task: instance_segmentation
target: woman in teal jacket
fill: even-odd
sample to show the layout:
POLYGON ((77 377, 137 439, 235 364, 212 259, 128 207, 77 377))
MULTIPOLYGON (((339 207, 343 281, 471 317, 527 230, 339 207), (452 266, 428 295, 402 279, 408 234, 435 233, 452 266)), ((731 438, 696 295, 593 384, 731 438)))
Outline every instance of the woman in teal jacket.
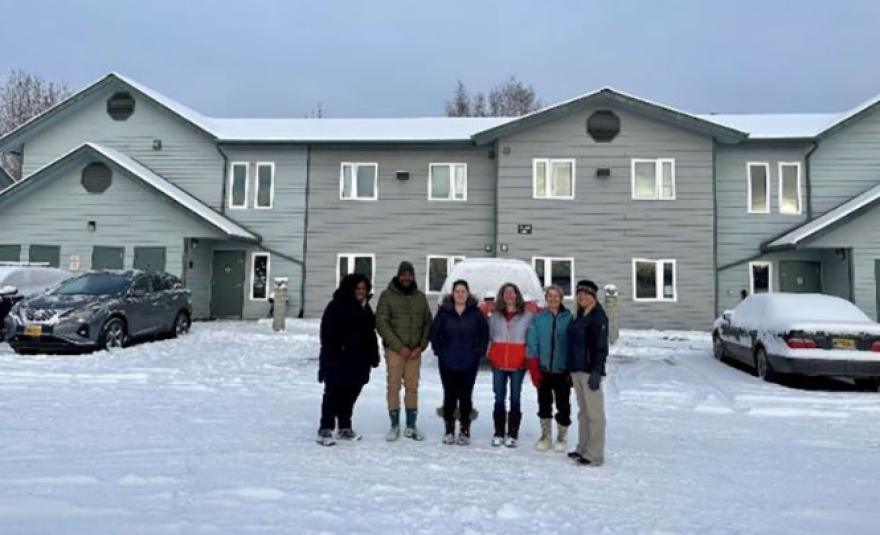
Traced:
POLYGON ((567 330, 573 315, 563 305, 564 292, 560 287, 553 285, 546 290, 547 309, 535 316, 527 335, 527 350, 529 369, 532 381, 538 392, 539 416, 541 424, 541 436, 535 447, 539 451, 550 450, 552 441, 552 422, 554 397, 557 411, 556 418, 558 426, 557 440, 552 446, 555 452, 565 452, 567 448, 567 430, 571 423, 571 407, 570 403, 571 387, 568 375, 567 361, 568 351, 567 330))

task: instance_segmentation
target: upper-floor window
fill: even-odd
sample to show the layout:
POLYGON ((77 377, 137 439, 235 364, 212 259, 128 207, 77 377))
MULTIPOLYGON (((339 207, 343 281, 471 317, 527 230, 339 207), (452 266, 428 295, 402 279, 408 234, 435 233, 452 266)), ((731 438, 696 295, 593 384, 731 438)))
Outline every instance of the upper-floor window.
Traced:
POLYGON ((675 180, 675 159, 632 159, 632 198, 636 200, 672 200, 676 199, 675 180))
POLYGON ((633 259, 633 278, 634 300, 647 302, 654 301, 677 301, 677 294, 676 260, 671 259, 659 260, 639 259, 633 259))
POLYGON ((463 256, 427 256, 427 284, 426 288, 428 294, 439 294, 449 274, 454 266, 466 258, 463 256))
POLYGON ((537 199, 574 199, 575 189, 575 159, 533 159, 533 197, 537 199))
POLYGON ((345 200, 377 200, 377 187, 378 167, 378 163, 341 163, 340 186, 340 199, 345 200))
POLYGON ((783 214, 802 214, 801 197, 801 166, 799 162, 789 163, 779 162, 779 211, 783 214))
POLYGON ((533 257, 533 267, 541 284, 545 287, 556 285, 560 286, 563 290, 565 297, 571 297, 573 294, 572 290, 574 286, 574 258, 533 257))
POLYGON ((249 166, 247 162, 233 162, 230 167, 229 180, 229 207, 234 209, 237 208, 246 208, 247 204, 249 185, 249 166))
POLYGON ((274 184, 275 164, 270 162, 258 162, 256 165, 256 192, 254 202, 255 209, 271 209, 274 204, 274 184))
POLYGON ((748 171, 748 213, 770 213, 770 167, 769 163, 748 163, 747 167, 748 171))
POLYGON ((337 257, 337 287, 342 278, 350 274, 359 274, 364 275, 372 281, 375 280, 375 254, 361 254, 357 253, 353 254, 339 254, 337 257))
POLYGON ((437 163, 429 165, 429 200, 448 201, 463 201, 467 200, 467 165, 462 163, 437 163))

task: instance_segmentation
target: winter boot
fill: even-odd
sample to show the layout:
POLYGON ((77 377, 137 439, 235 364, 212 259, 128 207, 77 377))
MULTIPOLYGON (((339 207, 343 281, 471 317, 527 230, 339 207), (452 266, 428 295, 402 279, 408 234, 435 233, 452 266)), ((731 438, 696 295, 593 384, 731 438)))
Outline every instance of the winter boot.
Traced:
POLYGON ((503 411, 495 411, 493 415, 495 432, 492 441, 492 446, 497 447, 502 446, 504 443, 505 432, 507 419, 507 413, 503 411))
POLYGON ((332 446, 336 444, 333 433, 333 430, 329 429, 319 429, 317 437, 317 443, 323 446, 332 446))
POLYGON ((504 445, 511 448, 518 446, 518 438, 522 415, 522 412, 508 412, 508 433, 504 445))
POLYGON ((360 441, 363 437, 350 428, 346 429, 339 429, 336 436, 337 440, 352 441, 360 441))
POLYGON ((455 444, 455 420, 445 420, 445 432, 443 440, 443 445, 451 445, 455 444))
POLYGON ((538 451, 546 451, 551 448, 552 434, 552 420, 548 418, 543 418, 540 420, 541 430, 541 435, 534 448, 538 451))
POLYGON ((413 409, 406 409, 406 428, 404 432, 404 437, 419 441, 423 441, 425 438, 424 434, 420 432, 416 426, 417 414, 417 410, 413 409))
POLYGON ((567 451, 567 436, 568 426, 558 424, 558 430, 557 439, 553 446, 553 451, 563 453, 567 451))
POLYGON ((395 409, 393 410, 389 410, 389 415, 391 423, 391 427, 385 439, 389 442, 397 441, 400 437, 401 432, 400 429, 400 409, 395 409))
POLYGON ((458 445, 462 446, 466 446, 470 444, 470 423, 471 423, 469 419, 463 419, 460 424, 460 430, 457 442, 458 445))

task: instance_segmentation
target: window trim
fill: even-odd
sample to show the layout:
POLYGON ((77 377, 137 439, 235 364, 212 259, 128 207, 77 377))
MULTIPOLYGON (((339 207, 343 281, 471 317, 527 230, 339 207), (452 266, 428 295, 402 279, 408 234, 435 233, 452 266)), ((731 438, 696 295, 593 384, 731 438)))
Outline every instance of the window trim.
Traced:
POLYGON ((749 214, 767 214, 771 213, 771 175, 770 171, 771 167, 769 162, 747 162, 747 209, 749 214), (765 194, 766 200, 766 210, 757 210, 753 209, 752 202, 753 195, 752 172, 752 167, 764 167, 766 174, 765 194))
POLYGON ((778 209, 779 213, 785 215, 803 215, 802 184, 802 167, 800 162, 778 162, 778 171, 779 175, 778 179, 779 183, 778 190, 779 190, 778 209), (798 210, 795 212, 787 212, 783 211, 783 193, 784 177, 783 168, 786 167, 797 167, 797 198, 798 210))
POLYGON ((455 264, 456 259, 460 262, 465 260, 467 256, 461 255, 427 255, 426 260, 425 285, 424 288, 426 295, 442 295, 442 288, 440 292, 431 291, 430 286, 430 264, 432 259, 445 259, 447 262, 447 279, 455 264))
POLYGON ((631 194, 632 200, 641 201, 673 201, 677 200, 676 169, 676 163, 674 158, 657 158, 653 159, 647 158, 631 158, 631 194), (636 165, 642 163, 651 163, 655 165, 654 188, 654 195, 651 197, 638 197, 636 185, 636 165), (672 194, 670 197, 662 197, 662 168, 665 163, 671 164, 672 194))
POLYGON ((264 302, 268 301, 269 296, 271 292, 271 254, 263 251, 251 251, 251 257, 249 277, 249 301, 264 302), (267 261, 266 266, 267 285, 265 298, 258 298, 254 296, 255 283, 255 272, 256 258, 262 256, 266 257, 267 261))
POLYGON ((664 259, 632 258, 632 273, 633 301, 641 303, 661 302, 665 303, 678 301, 677 274, 677 260, 668 258, 664 259), (655 274, 657 287, 657 291, 654 298, 638 298, 637 283, 637 267, 638 263, 651 263, 655 264, 655 274), (673 297, 669 298, 663 297, 663 281, 664 271, 661 267, 667 263, 671 263, 673 271, 673 297))
MULTIPOLYGON (((371 253, 338 253, 337 256, 335 268, 336 286, 338 288, 341 281, 340 274, 340 262, 343 257, 350 259, 361 257, 370 258, 371 260, 372 271, 370 278, 371 284, 375 284, 376 262, 376 255, 371 253)), ((346 274, 352 274, 350 272, 346 274)))
POLYGON ((248 209, 248 199, 250 195, 250 190, 249 186, 250 178, 250 163, 245 161, 233 161, 235 162, 230 162, 228 184, 228 209, 248 209), (234 192, 235 168, 244 166, 245 170, 245 175, 244 179, 245 185, 245 195, 243 204, 239 205, 234 204, 234 192))
POLYGON ((768 289, 767 293, 773 293, 774 289, 773 280, 773 262, 769 261, 754 261, 749 263, 749 295, 755 294, 754 285, 754 267, 765 266, 768 268, 768 289))
POLYGON ((378 201, 378 162, 340 162, 339 187, 339 199, 343 201, 378 201), (357 168, 370 166, 375 169, 373 186, 373 197, 363 197, 357 195, 357 168), (348 198, 344 197, 344 170, 346 166, 352 166, 352 192, 353 196, 348 198))
POLYGON ((442 202, 467 202, 468 180, 468 167, 467 163, 457 162, 448 163, 440 162, 438 163, 429 163, 428 184, 428 200, 442 202), (432 185, 433 181, 433 168, 442 166, 450 168, 450 184, 449 197, 445 198, 441 197, 434 197, 432 185), (455 166, 462 166, 464 169, 464 187, 463 198, 459 199, 455 197, 455 166))
POLYGON ((536 200, 575 200, 576 196, 576 158, 533 158, 532 163, 532 198, 536 200), (552 190, 551 184, 552 168, 552 163, 569 163, 572 169, 571 180, 571 196, 559 196, 549 195, 552 190), (545 196, 537 196, 536 184, 537 168, 538 164, 543 162, 546 165, 545 170, 545 196))
POLYGON ((256 162, 255 167, 255 184, 254 209, 263 210, 270 210, 274 208, 274 196, 275 174, 275 162, 263 162, 256 162), (260 167, 270 167, 269 203, 268 206, 261 206, 258 204, 261 190, 260 177, 260 167))
POLYGON ((545 275, 544 280, 539 280, 543 288, 546 288, 552 284, 552 262, 556 261, 571 262, 570 286, 572 293, 571 295, 565 295, 564 299, 574 300, 576 285, 575 281, 576 277, 576 263, 574 257, 562 257, 540 256, 532 256, 532 268, 535 272, 537 277, 536 265, 537 261, 542 260, 545 262, 545 275), (550 269, 546 269, 546 262, 551 262, 550 269), (547 282, 548 275, 550 276, 551 282, 547 282))

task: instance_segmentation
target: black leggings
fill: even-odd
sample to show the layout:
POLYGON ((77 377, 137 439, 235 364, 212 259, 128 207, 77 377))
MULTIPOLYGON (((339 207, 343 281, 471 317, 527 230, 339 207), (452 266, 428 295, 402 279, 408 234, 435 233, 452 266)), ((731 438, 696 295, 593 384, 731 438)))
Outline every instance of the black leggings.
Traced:
POLYGON ((364 385, 325 383, 321 412, 321 429, 336 429, 338 423, 338 429, 351 429, 354 406, 364 385))
POLYGON ((454 370, 440 366, 440 374, 444 392, 443 401, 443 412, 444 418, 447 422, 454 421, 456 408, 459 410, 459 420, 469 426, 471 413, 473 408, 473 401, 472 397, 477 374, 477 369, 464 371, 454 370))
POLYGON ((553 417, 554 396, 557 410, 556 421, 563 426, 569 426, 571 423, 571 406, 570 402, 571 388, 567 374, 563 373, 549 373, 542 370, 540 386, 538 389, 539 418, 544 419, 549 419, 553 417))

